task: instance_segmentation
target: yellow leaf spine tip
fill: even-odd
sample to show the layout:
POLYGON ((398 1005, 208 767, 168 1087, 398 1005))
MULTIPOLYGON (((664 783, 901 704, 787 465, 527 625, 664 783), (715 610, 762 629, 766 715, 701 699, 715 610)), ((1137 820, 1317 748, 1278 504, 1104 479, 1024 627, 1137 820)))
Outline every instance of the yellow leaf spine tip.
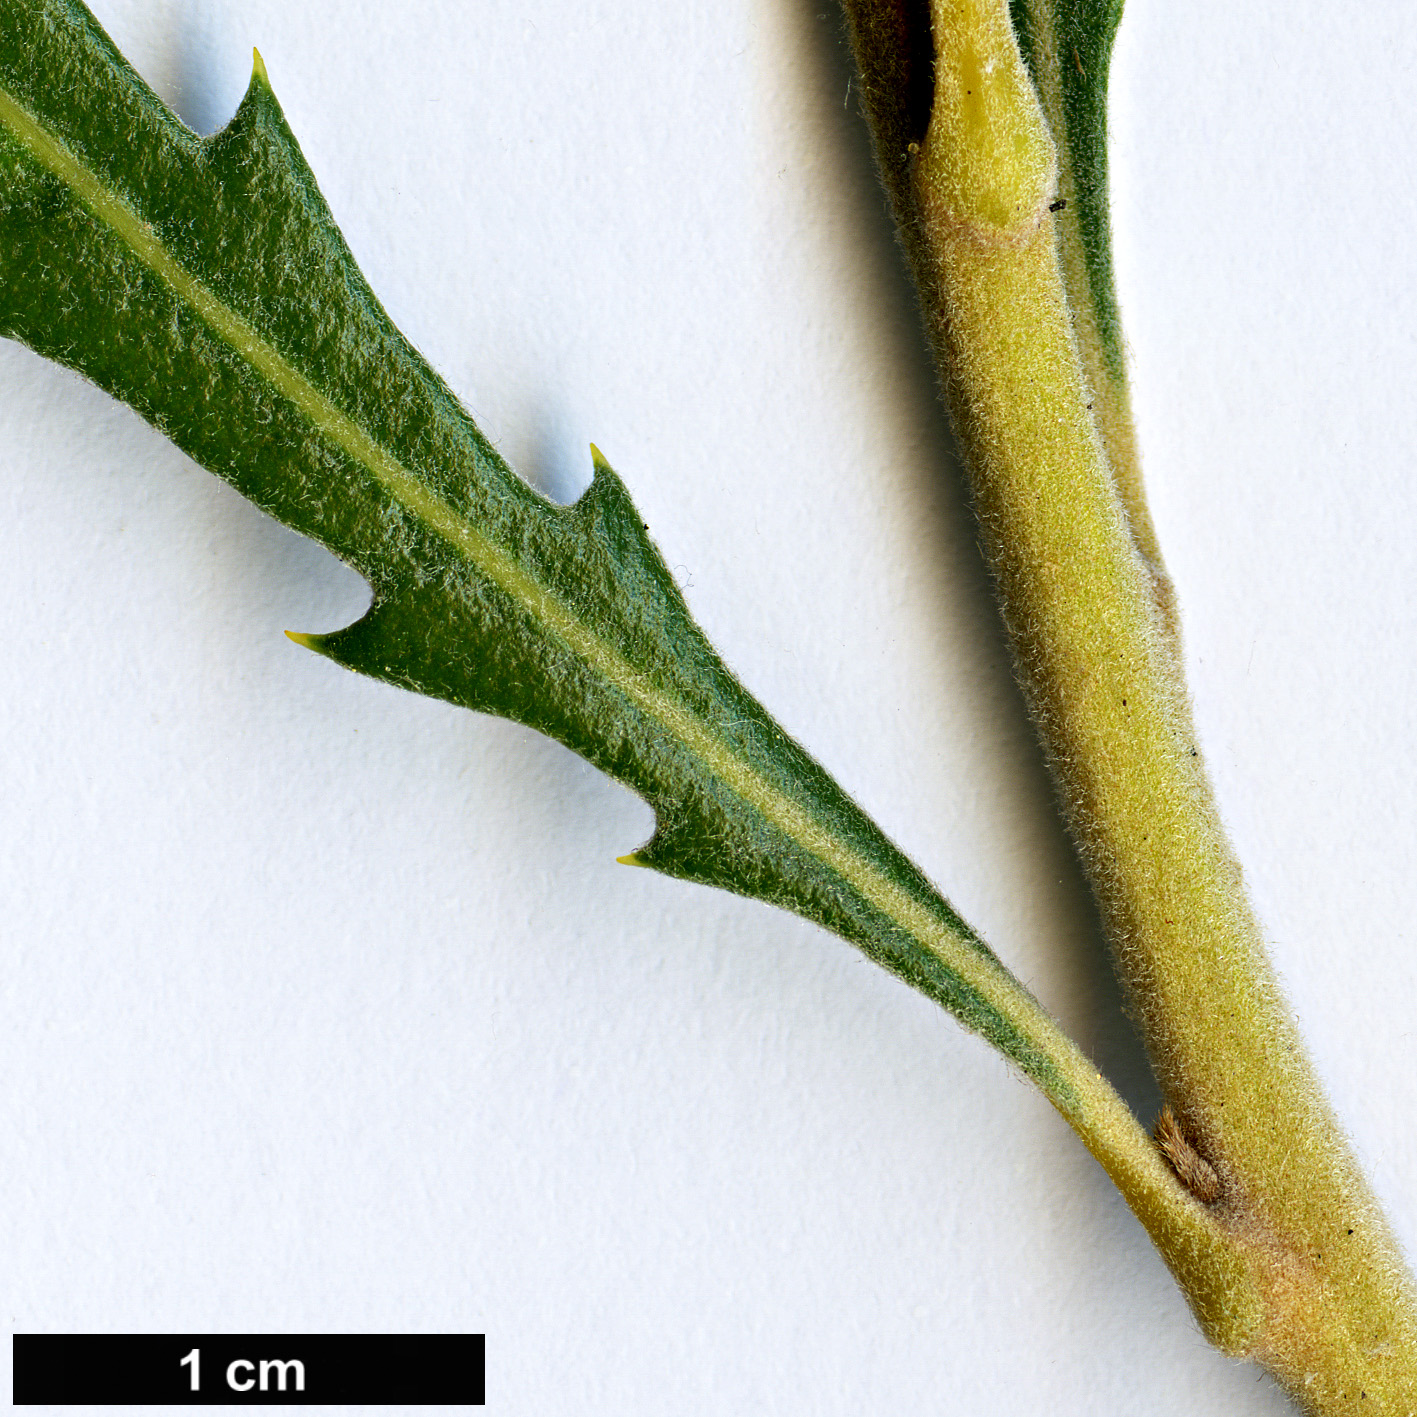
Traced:
POLYGON ((318 636, 297 632, 285 631, 286 637, 296 644, 317 653, 323 653, 318 636))
POLYGON ((608 462, 598 447, 594 443, 590 443, 590 449, 593 463, 593 467, 598 470, 602 468, 607 471, 611 470, 608 462))
POLYGON ((252 82, 261 81, 267 88, 271 87, 266 67, 258 49, 253 46, 253 59, 252 82))
POLYGON ((643 867, 645 864, 636 851, 616 858, 617 864, 621 864, 633 867, 643 867))

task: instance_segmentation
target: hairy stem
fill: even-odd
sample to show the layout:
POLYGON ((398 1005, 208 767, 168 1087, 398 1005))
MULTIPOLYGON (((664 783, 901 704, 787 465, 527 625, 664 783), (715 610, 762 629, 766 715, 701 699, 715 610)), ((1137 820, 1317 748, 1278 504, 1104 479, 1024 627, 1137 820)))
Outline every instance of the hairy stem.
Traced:
POLYGON ((1121 14, 1120 0, 1094 0, 1059 13, 1050 0, 1011 0, 1010 9, 1016 34, 1059 156, 1054 230, 1079 363, 1091 397, 1091 411, 1133 540, 1152 578, 1153 594, 1179 648, 1179 625, 1174 596, 1148 506, 1132 412, 1120 316, 1113 282, 1107 193, 1106 100, 1111 46, 1121 14))
POLYGON ((961 442, 1020 677, 1164 1095, 1189 1145, 1220 1181, 1210 1209, 1228 1238, 1228 1254, 1249 1264, 1262 1299, 1258 1313, 1236 1291, 1231 1307, 1214 1308, 1215 1286, 1196 1268, 1178 1264, 1149 1216, 1138 1210, 1192 1301, 1210 1338, 1228 1352, 1258 1357, 1315 1413, 1417 1411, 1417 1302, 1398 1248, 1333 1119, 1274 977, 1203 767, 1179 670, 1175 625, 1129 439, 1124 376, 1082 349, 1102 350, 1092 301, 1077 321, 1084 272, 1077 228, 1060 233, 1057 149, 1016 43, 1005 0, 935 0, 928 15, 890 0, 846 0, 878 153, 917 283, 948 404, 961 442), (931 105, 919 104, 920 24, 929 25, 934 59, 931 105))

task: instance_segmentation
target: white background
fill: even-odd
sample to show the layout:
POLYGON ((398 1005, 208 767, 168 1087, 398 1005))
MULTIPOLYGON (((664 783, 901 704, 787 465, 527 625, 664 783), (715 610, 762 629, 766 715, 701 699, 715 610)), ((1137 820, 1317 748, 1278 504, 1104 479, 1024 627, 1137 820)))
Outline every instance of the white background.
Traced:
MULTIPOLYGON (((769 908, 613 864, 650 833, 648 809, 548 740, 343 673, 280 634, 341 627, 366 603, 357 577, 256 512, 94 387, 10 344, 0 348, 0 909, 3 913, 0 1294, 14 1331, 486 1331, 490 1412, 502 1414, 1281 1414, 1288 1406, 1267 1378, 1210 1352, 1139 1228, 1065 1126, 987 1047, 834 938, 769 908)), ((241 98, 253 43, 372 286, 518 469, 563 500, 587 483, 592 438, 623 475, 708 633, 748 685, 924 867, 1150 1118, 1156 1104, 1009 672, 967 508, 827 0, 338 3, 334 0, 103 0, 97 13, 144 76, 199 131, 220 127, 241 98)), ((1180 596, 1201 737, 1290 995, 1338 1107, 1409 1251, 1417 1247, 1417 993, 1413 917, 1417 316, 1413 16, 1408 6, 1131 1, 1117 52, 1113 133, 1117 257, 1152 504, 1180 596)))

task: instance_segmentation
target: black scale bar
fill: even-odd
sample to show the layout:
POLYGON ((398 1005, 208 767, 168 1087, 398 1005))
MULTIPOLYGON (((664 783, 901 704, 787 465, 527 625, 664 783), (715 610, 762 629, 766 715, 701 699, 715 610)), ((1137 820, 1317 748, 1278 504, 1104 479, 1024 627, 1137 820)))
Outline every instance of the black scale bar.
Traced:
POLYGON ((485 1335, 39 1335, 15 1334, 13 1338, 13 1404, 176 1405, 318 1405, 322 1404, 483 1405, 485 1401, 485 1335))

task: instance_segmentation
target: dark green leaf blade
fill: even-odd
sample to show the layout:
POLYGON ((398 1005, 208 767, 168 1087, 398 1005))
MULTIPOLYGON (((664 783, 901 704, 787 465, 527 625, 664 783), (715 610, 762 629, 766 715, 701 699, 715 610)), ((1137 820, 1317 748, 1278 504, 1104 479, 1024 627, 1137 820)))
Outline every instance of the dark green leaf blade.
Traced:
POLYGON ((636 862, 785 906, 849 939, 994 1042, 1073 1116, 1094 1073, 1024 990, 924 878, 744 690, 705 642, 618 477, 597 454, 593 485, 573 508, 556 507, 513 475, 437 376, 394 328, 358 271, 326 208, 259 63, 233 123, 206 140, 185 129, 126 64, 85 9, 73 0, 0 0, 0 331, 81 372, 140 412, 193 457, 287 525, 322 542, 370 580, 372 609, 348 630, 304 642, 347 667, 481 711, 513 718, 556 738, 644 796, 656 813, 657 831, 636 862))

